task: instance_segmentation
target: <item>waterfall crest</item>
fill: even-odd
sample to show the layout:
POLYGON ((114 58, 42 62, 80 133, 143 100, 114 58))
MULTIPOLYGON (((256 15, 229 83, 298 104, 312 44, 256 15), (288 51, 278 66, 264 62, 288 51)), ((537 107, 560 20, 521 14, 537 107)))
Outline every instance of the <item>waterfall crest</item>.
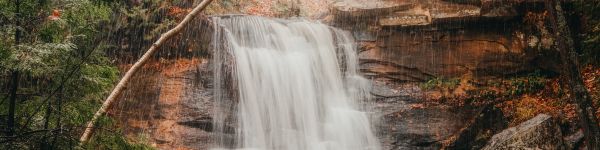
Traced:
POLYGON ((373 132, 369 118, 365 111, 370 82, 358 74, 358 61, 356 49, 352 36, 347 32, 318 23, 300 20, 278 20, 252 16, 232 16, 212 18, 215 25, 215 33, 213 39, 214 53, 215 88, 216 110, 213 117, 216 132, 226 133, 230 132, 232 136, 221 135, 216 138, 219 148, 278 150, 373 150, 380 149, 380 144, 373 132), (230 125, 233 131, 227 131, 230 125), (231 79, 226 79, 229 74, 231 79))

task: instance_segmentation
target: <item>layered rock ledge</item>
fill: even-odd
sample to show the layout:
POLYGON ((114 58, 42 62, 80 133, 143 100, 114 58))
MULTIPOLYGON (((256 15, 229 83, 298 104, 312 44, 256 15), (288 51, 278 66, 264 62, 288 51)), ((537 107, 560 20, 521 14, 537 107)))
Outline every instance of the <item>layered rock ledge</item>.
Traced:
POLYGON ((498 1, 482 0, 342 0, 332 4, 330 24, 353 32, 356 38, 361 44, 361 54, 362 70, 368 76, 402 82, 423 81, 433 78, 448 78, 459 77, 466 74, 473 74, 477 77, 484 77, 503 76, 530 72, 536 70, 557 71, 557 63, 545 61, 556 57, 556 53, 550 50, 553 39, 544 25, 545 18, 543 9, 539 9, 542 1, 534 0, 504 0, 498 1))

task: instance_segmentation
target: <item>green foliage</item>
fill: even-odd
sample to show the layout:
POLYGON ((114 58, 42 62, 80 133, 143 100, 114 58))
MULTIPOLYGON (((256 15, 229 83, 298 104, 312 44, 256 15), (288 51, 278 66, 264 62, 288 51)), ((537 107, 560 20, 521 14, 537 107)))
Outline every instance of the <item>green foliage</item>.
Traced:
POLYGON ((106 28, 109 34, 116 35, 120 38, 110 38, 110 42, 115 44, 114 51, 116 55, 122 55, 139 56, 147 49, 149 44, 139 44, 142 43, 150 43, 155 41, 158 37, 176 24, 177 16, 168 13, 173 8, 181 8, 173 4, 177 2, 168 2, 156 0, 149 0, 129 5, 126 7, 115 7, 117 13, 113 16, 110 28, 106 28))
POLYGON ((457 88, 460 83, 460 79, 456 78, 449 79, 441 78, 437 78, 437 77, 429 80, 424 83, 423 83, 419 86, 423 89, 429 89, 442 88, 453 89, 457 88))
POLYGON ((5 67, 14 70, 18 70, 30 74, 35 77, 41 77, 50 74, 58 73, 62 72, 66 64, 62 62, 63 58, 68 57, 69 54, 76 46, 68 41, 63 43, 40 43, 24 44, 13 47, 12 53, 9 58, 5 60, 5 67))
POLYGON ((128 140, 119 134, 102 132, 103 133, 97 133, 96 137, 104 137, 100 139, 96 138, 89 140, 93 142, 91 142, 83 146, 86 149, 99 149, 120 150, 153 150, 154 148, 147 145, 148 144, 142 143, 135 143, 128 140))
MULTIPOLYGON (((7 44, 8 43, 0 42, 0 60, 8 60, 11 56, 12 58, 12 53, 10 53, 9 48, 7 44)), ((6 61, 0 61, 0 74, 7 74, 8 72, 8 68, 5 67, 9 64, 5 64, 8 62, 6 61)), ((1 32, 0 34, 2 34, 1 32)))
POLYGON ((56 20, 58 21, 54 21, 48 22, 41 26, 41 28, 39 32, 39 38, 41 38, 42 42, 50 43, 63 41, 66 36, 62 34, 68 33, 66 32, 65 31, 65 27, 66 23, 62 20, 56 20))
POLYGON ((122 132, 117 130, 117 131, 106 130, 106 127, 110 127, 115 124, 113 119, 107 117, 103 117, 99 119, 97 126, 100 130, 97 130, 95 138, 90 139, 90 142, 82 146, 83 148, 88 149, 102 149, 119 150, 123 149, 130 150, 152 150, 155 149, 147 145, 147 143, 138 143, 141 142, 148 142, 143 139, 134 141, 130 141, 130 140, 122 136, 122 132))
POLYGON ((509 86, 507 90, 509 90, 507 92, 512 95, 520 95, 528 93, 533 93, 542 90, 545 86, 547 81, 542 75, 539 71, 535 72, 523 77, 520 77, 512 78, 508 80, 509 86))
MULTIPOLYGON (((17 91, 16 120, 17 127, 15 137, 11 137, 0 131, 0 149, 40 149, 52 146, 56 149, 67 149, 77 147, 82 128, 91 118, 93 113, 101 106, 102 101, 119 77, 119 70, 106 55, 106 51, 110 48, 106 24, 112 22, 113 15, 121 6, 118 2, 91 0, 21 0, 20 9, 20 17, 16 19, 14 1, 0 0, 0 47, 0 85, 10 85, 11 71, 19 71, 21 78, 17 91), (18 28, 23 34, 17 43, 15 33, 18 28), (51 16, 54 10, 60 12, 60 16, 51 16), (23 23, 18 26, 14 23, 17 19, 23 23)), ((151 149, 143 143, 134 143, 125 138, 112 119, 104 117, 100 127, 107 130, 98 132, 90 146, 82 147, 88 149, 151 149)), ((7 93, 9 86, 1 86, 0 99, 0 130, 6 130, 6 124, 5 120, 8 112, 7 93)))
POLYGON ((575 13, 583 16, 583 20, 582 23, 585 28, 583 32, 583 41, 582 46, 583 50, 582 51, 583 55, 582 56, 584 63, 588 63, 598 65, 600 65, 600 12, 600 3, 596 2, 589 2, 584 0, 575 1, 575 13))

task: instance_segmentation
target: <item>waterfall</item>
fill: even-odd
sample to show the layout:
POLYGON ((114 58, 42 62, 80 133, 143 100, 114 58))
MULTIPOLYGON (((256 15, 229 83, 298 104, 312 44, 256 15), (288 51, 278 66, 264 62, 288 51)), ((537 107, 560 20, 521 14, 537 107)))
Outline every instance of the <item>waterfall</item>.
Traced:
POLYGON ((370 82, 358 74, 358 61, 355 43, 349 33, 323 24, 302 20, 286 20, 249 16, 214 17, 215 33, 213 37, 215 82, 215 92, 216 106, 213 118, 216 132, 224 133, 216 138, 219 148, 274 150, 371 150, 380 149, 380 144, 375 136, 367 113, 368 105, 367 101, 370 82))

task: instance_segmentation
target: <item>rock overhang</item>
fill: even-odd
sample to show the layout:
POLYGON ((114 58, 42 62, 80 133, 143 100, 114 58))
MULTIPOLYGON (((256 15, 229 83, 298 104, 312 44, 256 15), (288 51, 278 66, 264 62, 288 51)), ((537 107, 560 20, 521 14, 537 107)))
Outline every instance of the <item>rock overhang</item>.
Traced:
POLYGON ((336 22, 348 22, 370 20, 377 22, 377 26, 386 27, 409 27, 435 25, 452 22, 473 22, 481 20, 498 20, 503 21, 522 16, 524 8, 526 9, 531 6, 538 5, 544 1, 539 0, 341 0, 332 4, 331 9, 336 22))

